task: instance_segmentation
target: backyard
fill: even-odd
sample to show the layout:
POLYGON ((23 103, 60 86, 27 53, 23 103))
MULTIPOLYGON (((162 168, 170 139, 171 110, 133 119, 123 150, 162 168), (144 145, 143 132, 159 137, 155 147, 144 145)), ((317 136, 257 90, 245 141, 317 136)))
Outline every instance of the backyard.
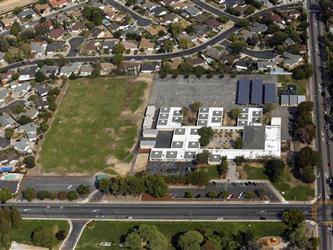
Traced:
MULTIPOLYGON (((294 200, 298 201, 311 200, 314 196, 314 192, 313 185, 309 184, 305 184, 295 179, 291 174, 290 169, 286 168, 283 178, 283 181, 274 183, 272 183, 275 188, 280 191, 283 196, 286 200, 294 200)), ((268 180, 268 176, 265 173, 263 167, 251 166, 244 166, 243 169, 246 175, 245 179, 252 180, 268 180)))
POLYGON ((284 89, 288 86, 286 85, 292 84, 290 85, 295 85, 297 89, 296 94, 301 95, 306 95, 307 83, 308 82, 306 79, 300 80, 296 80, 291 77, 293 76, 287 75, 278 75, 278 83, 280 83, 284 89))
POLYGON ((170 249, 175 249, 174 244, 175 246, 174 239, 180 234, 190 230, 199 230, 203 229, 207 230, 222 231, 230 235, 239 231, 246 231, 250 229, 256 239, 257 239, 263 236, 281 236, 287 227, 283 223, 275 222, 258 222, 250 223, 216 222, 92 222, 85 229, 79 241, 76 249, 81 250, 106 249, 122 249, 119 245, 122 241, 123 237, 135 226, 142 224, 149 225, 155 225, 161 233, 165 235, 170 245, 170 249), (99 246, 99 242, 111 242, 112 245, 108 248, 99 246))
POLYGON ((128 163, 132 160, 131 149, 134 145, 138 130, 138 125, 142 118, 143 109, 141 105, 143 101, 147 83, 142 81, 137 81, 133 78, 115 77, 110 78, 82 79, 69 81, 69 87, 56 112, 49 130, 46 134, 41 148, 40 157, 36 158, 44 171, 62 173, 76 172, 88 174, 96 172, 121 163, 128 163))

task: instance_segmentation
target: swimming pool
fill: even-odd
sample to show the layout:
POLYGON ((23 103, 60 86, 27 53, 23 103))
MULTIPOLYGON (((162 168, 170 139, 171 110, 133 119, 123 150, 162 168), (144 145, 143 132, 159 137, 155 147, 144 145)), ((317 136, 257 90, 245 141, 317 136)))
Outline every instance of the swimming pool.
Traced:
POLYGON ((1 180, 11 181, 18 180, 22 178, 22 174, 8 173, 10 174, 4 174, 1 178, 1 180))

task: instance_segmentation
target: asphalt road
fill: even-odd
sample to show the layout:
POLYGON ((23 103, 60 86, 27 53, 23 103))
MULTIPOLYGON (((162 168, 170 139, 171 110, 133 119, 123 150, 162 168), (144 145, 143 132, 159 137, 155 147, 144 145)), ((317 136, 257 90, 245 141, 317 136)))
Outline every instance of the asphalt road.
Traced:
POLYGON ((71 250, 75 249, 85 225, 86 225, 87 221, 88 220, 74 220, 76 221, 71 221, 72 225, 71 231, 69 233, 68 238, 66 238, 63 245, 62 244, 61 250, 71 250))
MULTIPOLYGON (((252 50, 244 48, 244 49, 241 50, 241 54, 242 53, 251 57, 258 59, 269 60, 273 59, 278 55, 273 51, 275 50, 252 50)), ((221 42, 221 46, 222 45, 226 47, 230 48, 232 44, 229 40, 225 40, 221 42)))
POLYGON ((148 18, 142 16, 137 13, 130 8, 122 4, 117 1, 113 0, 107 0, 106 2, 108 3, 117 9, 125 13, 128 13, 136 22, 138 26, 148 26, 152 24, 152 20, 148 18))
POLYGON ((75 38, 71 38, 68 43, 69 43, 70 47, 70 49, 66 57, 75 57, 77 53, 79 50, 79 46, 83 43, 85 39, 82 37, 73 37, 75 38))
POLYGON ((31 203, 9 203, 4 206, 15 206, 24 218, 50 218, 78 220, 99 219, 127 219, 131 216, 133 220, 138 219, 144 219, 161 220, 159 219, 172 220, 182 219, 191 220, 215 220, 222 217, 225 220, 258 220, 262 217, 268 220, 279 220, 283 211, 293 208, 298 208, 306 214, 307 218, 311 219, 311 206, 302 204, 249 204, 246 202, 239 204, 185 204, 114 204, 86 203, 82 204, 60 203, 47 203, 43 204, 31 203))
MULTIPOLYGON (((327 183, 327 178, 332 177, 332 166, 328 166, 331 161, 331 153, 329 141, 330 133, 325 127, 326 123, 325 118, 326 97, 321 95, 325 86, 323 80, 325 76, 322 73, 322 63, 321 59, 323 54, 318 39, 323 34, 324 28, 324 24, 319 20, 320 14, 319 12, 310 10, 310 6, 315 5, 319 6, 317 0, 308 0, 307 4, 309 12, 309 25, 310 60, 313 66, 314 72, 310 82, 311 83, 310 90, 312 92, 314 99, 314 113, 316 124, 316 141, 317 147, 321 155, 322 165, 320 169, 319 168, 320 177, 317 182, 318 196, 319 200, 321 199, 325 201, 330 199, 331 190, 327 183)), ((332 239, 332 235, 327 225, 325 224, 319 224, 319 234, 321 241, 321 249, 333 249, 332 239)), ((323 205, 318 213, 318 219, 324 221, 332 221, 332 206, 323 205)))

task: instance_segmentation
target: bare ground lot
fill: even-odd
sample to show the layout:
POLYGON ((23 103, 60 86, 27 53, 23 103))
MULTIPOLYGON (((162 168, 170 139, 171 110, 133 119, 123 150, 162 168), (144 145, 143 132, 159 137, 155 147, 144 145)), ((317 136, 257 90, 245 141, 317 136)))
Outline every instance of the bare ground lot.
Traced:
POLYGON ((38 1, 36 0, 2 0, 2 1, 0 0, 0 15, 13 10, 14 8, 19 7, 23 7, 27 5, 32 4, 38 1))

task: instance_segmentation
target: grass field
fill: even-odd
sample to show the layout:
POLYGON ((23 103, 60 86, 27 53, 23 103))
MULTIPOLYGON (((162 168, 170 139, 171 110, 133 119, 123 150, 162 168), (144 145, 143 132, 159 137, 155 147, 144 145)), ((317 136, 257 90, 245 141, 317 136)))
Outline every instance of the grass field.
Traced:
POLYGON ((291 77, 293 76, 287 75, 278 75, 278 82, 281 83, 283 88, 285 88, 287 85, 292 84, 297 86, 297 94, 300 95, 306 95, 307 81, 309 81, 305 79, 303 80, 296 80, 291 77))
POLYGON ((54 119, 48 132, 43 142, 39 162, 44 170, 48 172, 58 172, 63 173, 70 172, 93 173, 97 170, 101 170, 110 165, 116 159, 127 163, 131 158, 130 150, 134 144, 138 129, 137 124, 142 117, 133 115, 133 112, 137 110, 142 102, 142 98, 144 91, 147 86, 145 82, 135 82, 130 78, 112 78, 80 79, 69 82, 69 87, 65 96, 59 106, 55 114, 54 119))
POLYGON ((201 172, 205 172, 208 175, 209 179, 209 180, 216 179, 220 179, 221 177, 218 171, 218 170, 217 166, 213 165, 214 166, 209 165, 207 166, 200 167, 199 171, 201 172))
POLYGON ((21 243, 25 243, 29 244, 31 241, 31 237, 33 232, 37 229, 43 227, 51 227, 55 233, 59 231, 60 230, 65 230, 67 233, 69 230, 69 225, 67 221, 62 221, 42 220, 22 220, 22 222, 19 229, 13 231, 12 236, 12 240, 21 243))
POLYGON ((142 224, 151 224, 156 225, 160 232, 166 236, 170 243, 170 249, 172 249, 171 244, 172 238, 178 234, 191 230, 201 229, 212 230, 222 230, 227 234, 231 234, 240 230, 245 231, 249 230, 254 234, 255 238, 259 238, 263 236, 271 236, 269 235, 277 236, 281 235, 285 231, 286 227, 283 223, 273 222, 238 223, 226 222, 153 222, 95 222, 94 226, 86 228, 81 237, 76 249, 81 250, 108 249, 121 249, 119 245, 123 236, 127 234, 132 227, 142 224), (108 248, 98 246, 101 241, 112 242, 112 246, 108 248))
MULTIPOLYGON (((294 178, 290 172, 288 168, 287 168, 284 175, 283 181, 275 183, 271 183, 275 186, 274 187, 280 191, 286 200, 293 200, 300 201, 309 200, 314 197, 314 191, 313 186, 301 183, 294 178)), ((244 171, 246 172, 247 178, 245 179, 254 180, 268 180, 267 176, 264 172, 264 168, 247 166, 244 166, 244 171)))

